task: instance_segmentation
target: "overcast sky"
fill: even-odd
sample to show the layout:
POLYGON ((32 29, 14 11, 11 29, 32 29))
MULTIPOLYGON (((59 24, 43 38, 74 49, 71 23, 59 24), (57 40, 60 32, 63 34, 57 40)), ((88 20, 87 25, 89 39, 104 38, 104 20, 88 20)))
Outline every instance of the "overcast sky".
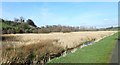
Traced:
POLYGON ((15 18, 20 18, 18 17, 22 16, 26 19, 30 18, 31 19, 34 21, 37 26, 50 25, 55 25, 59 24, 63 25, 78 26, 91 26, 102 27, 117 26, 118 24, 118 3, 116 2, 3 2, 2 5, 2 18, 12 20, 15 18))

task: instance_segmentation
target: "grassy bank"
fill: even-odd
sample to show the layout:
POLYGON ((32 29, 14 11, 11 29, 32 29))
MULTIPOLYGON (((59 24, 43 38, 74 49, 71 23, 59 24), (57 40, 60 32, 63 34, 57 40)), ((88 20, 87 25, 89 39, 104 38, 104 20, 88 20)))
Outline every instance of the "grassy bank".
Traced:
POLYGON ((113 35, 105 38, 102 40, 93 44, 93 45, 88 46, 81 49, 79 49, 74 53, 68 54, 67 56, 58 58, 59 59, 54 59, 50 62, 48 63, 109 63, 109 62, 111 59, 112 51, 115 46, 118 36, 117 32, 116 34, 113 35))

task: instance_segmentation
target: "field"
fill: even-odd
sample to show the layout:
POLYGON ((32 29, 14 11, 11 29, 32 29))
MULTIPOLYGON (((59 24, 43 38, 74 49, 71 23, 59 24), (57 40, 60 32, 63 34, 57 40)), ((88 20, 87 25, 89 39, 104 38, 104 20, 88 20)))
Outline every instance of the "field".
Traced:
MULTIPOLYGON (((57 33, 41 34, 9 34, 1 35, 2 39, 2 47, 0 49, 2 49, 2 57, 3 63, 7 62, 8 63, 12 62, 16 62, 20 63, 19 62, 23 63, 28 62, 41 63, 45 63, 51 59, 55 57, 59 57, 61 54, 62 53, 67 49, 74 48, 78 46, 79 45, 81 45, 88 41, 98 41, 103 38, 107 36, 113 35, 113 34, 117 32, 118 31, 87 31, 85 32, 78 32, 62 33, 57 33)), ((99 43, 95 43, 98 44, 99 46, 99 43)), ((83 52, 81 51, 80 51, 81 53, 83 52)), ((92 49, 91 50, 92 52, 92 49)))
POLYGON ((89 31, 85 32, 78 32, 64 33, 56 33, 42 34, 15 34, 1 35, 4 37, 12 37, 10 38, 6 40, 8 41, 9 40, 9 44, 10 42, 13 43, 11 42, 15 43, 15 42, 21 45, 25 45, 38 43, 42 40, 49 40, 47 39, 51 40, 49 39, 53 40, 56 40, 57 44, 64 47, 64 49, 67 45, 68 48, 71 48, 83 43, 87 41, 94 40, 92 39, 99 40, 101 38, 105 37, 103 36, 108 36, 116 32, 117 31, 97 31, 99 32, 94 31, 88 32, 89 31), (13 39, 11 40, 10 41, 11 38, 13 39))

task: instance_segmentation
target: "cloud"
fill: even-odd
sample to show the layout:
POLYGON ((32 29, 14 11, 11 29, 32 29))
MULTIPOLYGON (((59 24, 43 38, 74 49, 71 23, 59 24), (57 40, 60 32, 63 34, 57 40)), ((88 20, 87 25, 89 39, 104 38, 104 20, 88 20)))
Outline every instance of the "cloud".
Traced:
POLYGON ((108 21, 111 19, 104 19, 102 20, 108 21))
POLYGON ((105 18, 106 19, 102 19, 107 22, 107 21, 110 22, 115 22, 116 20, 116 23, 118 19, 116 18, 111 19, 105 18))

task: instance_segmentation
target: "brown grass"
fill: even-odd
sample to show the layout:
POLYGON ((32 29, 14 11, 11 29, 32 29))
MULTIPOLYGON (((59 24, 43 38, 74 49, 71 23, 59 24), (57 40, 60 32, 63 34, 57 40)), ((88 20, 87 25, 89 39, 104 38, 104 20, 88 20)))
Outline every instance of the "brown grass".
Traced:
POLYGON ((53 40, 41 40, 43 41, 35 44, 25 45, 24 45, 20 47, 15 48, 12 46, 5 47, 2 49, 3 53, 2 51, 2 56, 3 62, 8 62, 6 61, 15 62, 13 61, 18 62, 22 62, 23 63, 28 61, 30 57, 31 60, 37 60, 38 62, 38 59, 41 60, 45 59, 42 57, 47 56, 45 55, 49 53, 50 54, 55 54, 56 52, 56 54, 64 50, 59 46, 55 46, 57 45, 51 44, 55 41, 53 40), (31 56, 32 53, 32 58, 31 56))
POLYGON ((2 35, 2 38, 4 38, 2 41, 2 58, 3 62, 10 61, 14 62, 12 61, 21 62, 28 61, 28 57, 29 58, 33 60, 44 59, 44 56, 47 54, 55 54, 60 52, 67 48, 72 48, 77 46, 87 41, 94 40, 92 39, 99 40, 101 38, 105 37, 103 36, 108 36, 117 32, 118 31, 92 31, 88 32, 88 31, 86 32, 79 32, 63 33, 57 33, 41 34, 14 34, 2 35))
MULTIPOLYGON (((88 41, 94 39, 98 40, 99 39, 105 36, 107 36, 111 34, 117 32, 115 31, 92 31, 88 32, 89 31, 85 32, 78 32, 64 33, 57 33, 43 34, 12 34, 8 36, 15 36, 16 40, 15 38, 14 44, 15 42, 15 41, 19 40, 20 41, 19 44, 23 45, 34 44, 40 42, 40 41, 49 39, 54 40, 58 40, 57 44, 55 45, 59 45, 64 47, 64 49, 67 45, 68 48, 71 48, 83 43, 83 42, 88 41)), ((4 36, 6 36, 5 34, 4 36)), ((18 43, 17 41, 16 43, 18 43)))

